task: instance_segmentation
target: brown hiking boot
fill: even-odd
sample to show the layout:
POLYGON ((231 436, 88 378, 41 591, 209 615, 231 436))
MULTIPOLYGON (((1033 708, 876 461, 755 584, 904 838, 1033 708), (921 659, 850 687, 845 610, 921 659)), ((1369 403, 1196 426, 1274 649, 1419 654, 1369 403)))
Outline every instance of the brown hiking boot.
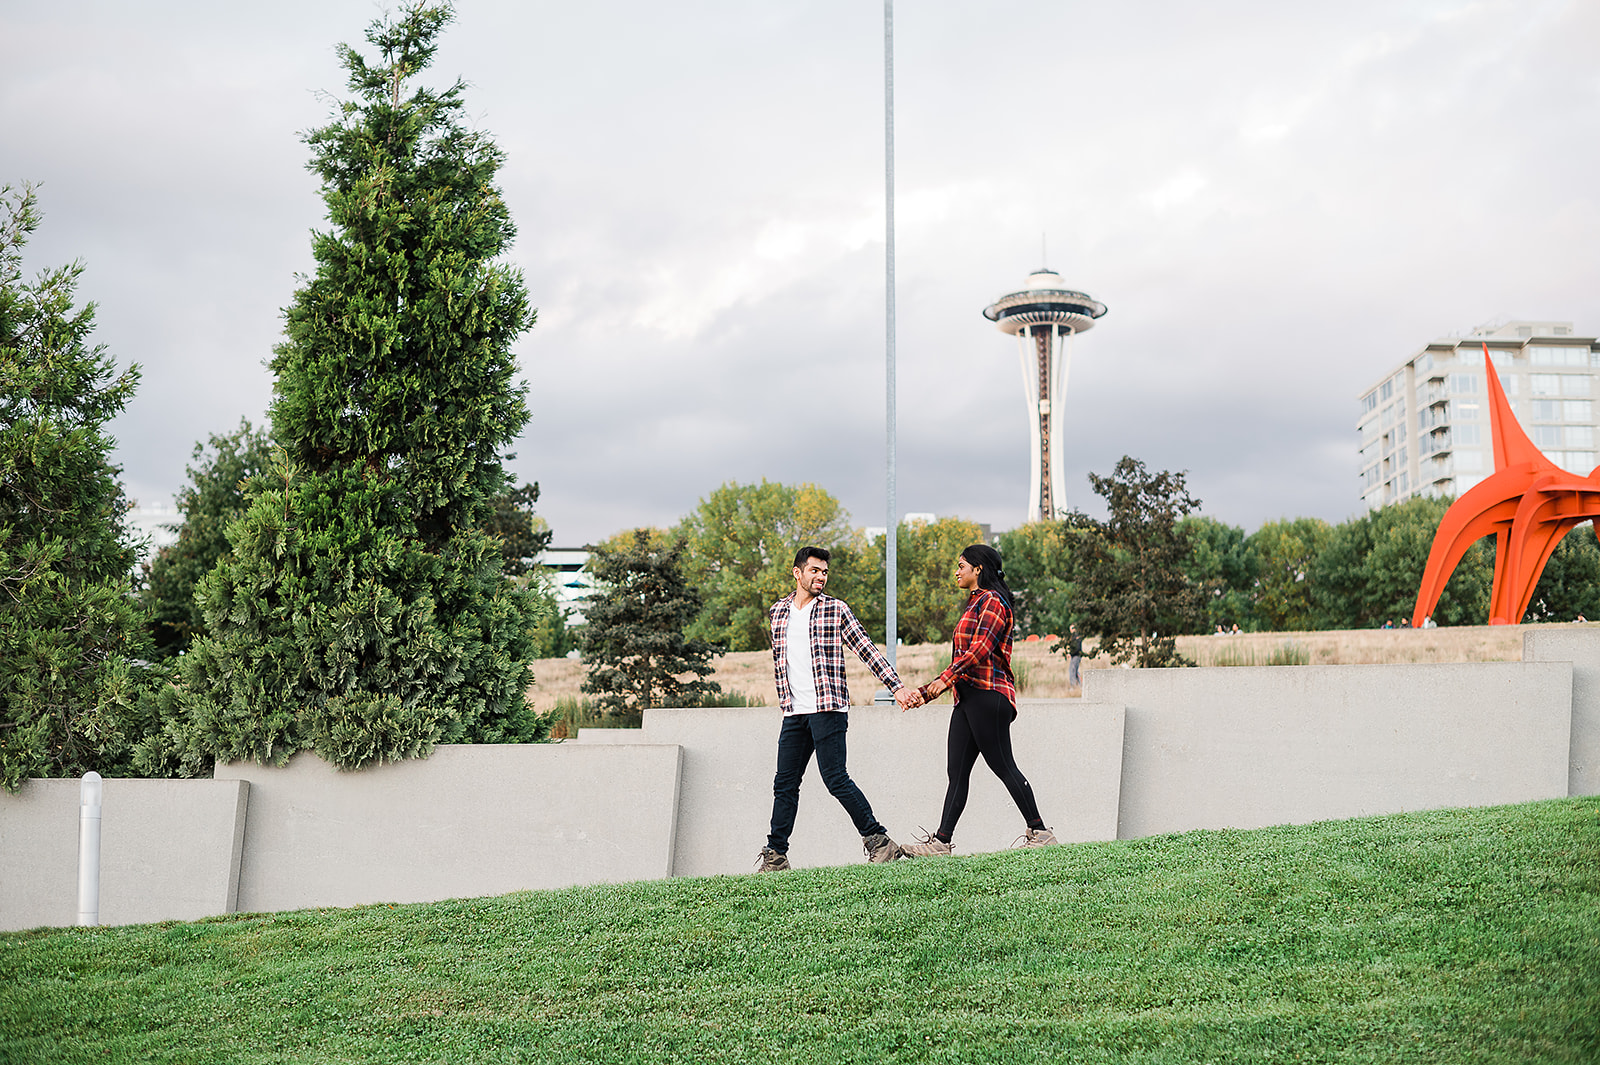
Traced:
POLYGON ((1012 845, 1019 848, 1040 847, 1059 845, 1059 841, 1051 829, 1046 828, 1028 830, 1012 845))
POLYGON ((787 870, 791 867, 786 855, 769 847, 762 849, 758 855, 757 872, 773 872, 787 870))
POLYGON ((868 861, 872 863, 880 863, 892 861, 902 856, 901 847, 885 834, 876 834, 869 836, 862 837, 863 846, 868 861))
POLYGON ((917 842, 901 845, 902 855, 906 857, 939 856, 950 856, 953 851, 953 844, 945 842, 933 834, 925 833, 917 842))

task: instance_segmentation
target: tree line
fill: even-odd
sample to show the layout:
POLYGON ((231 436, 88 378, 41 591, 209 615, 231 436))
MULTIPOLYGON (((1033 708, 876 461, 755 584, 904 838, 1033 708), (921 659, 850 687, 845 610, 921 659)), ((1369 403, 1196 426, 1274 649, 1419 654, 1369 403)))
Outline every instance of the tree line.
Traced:
MULTIPOLYGON (((1237 629, 1244 632, 1371 628, 1408 625, 1435 532, 1451 499, 1416 498, 1333 524, 1313 517, 1268 521, 1253 532, 1198 513, 1200 502, 1188 493, 1184 473, 1149 470, 1137 459, 1125 456, 1110 474, 1089 476, 1107 511, 1103 520, 1075 510, 1057 520, 1028 523, 993 537, 1015 593, 1018 635, 1064 635, 1071 623, 1100 640, 1100 652, 1146 665, 1175 664, 1168 637, 1237 629)), ((675 550, 676 569, 702 602, 686 629, 690 636, 724 650, 745 651, 768 647, 767 607, 792 589, 791 560, 797 545, 816 544, 833 552, 828 592, 847 600, 871 632, 884 633, 885 540, 853 526, 839 501, 817 485, 761 483, 722 485, 673 528, 627 530, 595 548, 600 557, 675 550)), ((963 604, 951 574, 957 552, 982 538, 978 524, 958 517, 905 523, 897 530, 899 638, 907 643, 946 642, 963 604)), ((1592 525, 1580 526, 1560 542, 1541 576, 1526 621, 1569 621, 1581 616, 1600 618, 1600 547, 1592 525)), ((1439 625, 1486 625, 1494 568, 1494 540, 1487 537, 1469 550, 1447 584, 1432 618, 1439 625)))

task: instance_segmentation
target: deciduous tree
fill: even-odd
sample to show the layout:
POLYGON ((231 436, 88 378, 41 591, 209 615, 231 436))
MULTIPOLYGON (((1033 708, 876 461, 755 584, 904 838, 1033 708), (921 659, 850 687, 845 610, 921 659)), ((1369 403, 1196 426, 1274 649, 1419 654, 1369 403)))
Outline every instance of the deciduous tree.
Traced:
MULTIPOLYGON (((948 642, 968 596, 955 585, 955 560, 962 549, 981 540, 981 529, 974 521, 947 516, 931 522, 918 520, 902 522, 898 528, 897 555, 897 625, 899 638, 908 644, 948 642)), ((885 538, 877 536, 873 542, 877 566, 866 602, 872 605, 867 614, 881 629, 886 591, 884 573, 885 538)), ((837 592, 831 574, 829 594, 837 592)))
MULTIPOLYGON (((1432 542, 1449 500, 1420 497, 1365 513, 1332 528, 1308 566, 1306 585, 1314 599, 1316 628, 1371 628, 1391 621, 1397 624, 1411 616, 1432 542)), ((1469 549, 1448 583, 1432 616, 1441 625, 1485 624, 1493 569, 1492 540, 1483 540, 1469 549)))
POLYGON ((1253 631, 1259 627, 1254 601, 1260 565, 1255 552, 1243 529, 1206 516, 1191 515, 1180 522, 1189 530, 1193 548, 1185 569, 1191 581, 1205 592, 1205 629, 1213 632, 1218 625, 1228 628, 1236 624, 1244 631, 1253 631))
POLYGON ((1317 517, 1265 522, 1246 542, 1258 560, 1258 574, 1255 591, 1255 609, 1265 631, 1294 631, 1318 628, 1323 612, 1313 594, 1312 568, 1332 538, 1333 528, 1317 517))
POLYGON ((1074 618, 1076 587, 1072 575, 1072 557, 1069 550, 1069 537, 1065 524, 1055 521, 1039 521, 1025 524, 998 536, 996 545, 1002 556, 1007 582, 1018 598, 1015 606, 1016 628, 1019 635, 1058 635, 1064 638, 1074 618))
MULTIPOLYGON (((1199 501, 1188 494, 1184 473, 1148 472, 1143 462, 1124 455, 1109 477, 1089 474, 1095 492, 1105 499, 1109 516, 1103 522, 1079 512, 1070 512, 1065 521, 1081 603, 1080 635, 1100 638, 1096 653, 1110 656, 1114 662, 1146 667, 1191 664, 1176 652, 1175 635, 1197 631, 1204 616, 1204 595, 1184 571, 1192 552, 1191 532, 1179 521, 1198 507, 1199 501)), ((1065 653, 1065 640, 1051 646, 1065 653)))
MULTIPOLYGON (((692 625, 691 636, 741 652, 770 647, 769 606, 794 589, 793 558, 801 546, 812 545, 831 550, 849 547, 855 540, 847 512, 833 496, 814 484, 786 485, 766 481, 746 486, 730 482, 710 493, 676 530, 686 543, 684 567, 687 578, 705 598, 705 609, 692 625)), ((831 565, 828 593, 847 599, 860 585, 849 550, 831 565)))

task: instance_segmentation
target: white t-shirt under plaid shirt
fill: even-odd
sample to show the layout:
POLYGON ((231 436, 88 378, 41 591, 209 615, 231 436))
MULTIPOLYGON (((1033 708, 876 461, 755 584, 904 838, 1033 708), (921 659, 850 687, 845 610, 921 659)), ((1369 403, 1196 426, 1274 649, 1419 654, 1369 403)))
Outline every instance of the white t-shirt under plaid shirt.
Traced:
MULTIPOLYGON (((817 712, 817 689, 814 674, 810 640, 788 640, 786 648, 787 677, 792 697, 792 709, 786 709, 785 714, 803 714, 817 712)), ((803 607, 796 607, 791 600, 789 607, 789 628, 799 631, 808 631, 812 611, 816 604, 814 597, 803 607)))
MULTIPOLYGON (((807 610, 811 672, 815 689, 815 712, 848 710, 850 703, 843 653, 847 645, 891 691, 898 691, 905 684, 843 601, 825 594, 815 597, 807 610)), ((775 681, 781 707, 785 716, 807 711, 798 710, 796 693, 791 685, 788 649, 788 633, 794 597, 793 593, 773 605, 770 614, 775 681)))

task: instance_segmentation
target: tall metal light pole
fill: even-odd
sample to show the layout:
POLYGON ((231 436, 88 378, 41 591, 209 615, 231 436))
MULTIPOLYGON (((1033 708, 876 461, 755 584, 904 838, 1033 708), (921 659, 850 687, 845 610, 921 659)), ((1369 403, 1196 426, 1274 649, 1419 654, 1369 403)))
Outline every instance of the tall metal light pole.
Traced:
POLYGON ((896 663, 897 634, 897 582, 896 419, 896 342, 895 266, 893 73, 893 0, 884 0, 885 171, 886 209, 886 368, 887 502, 885 636, 887 657, 891 665, 896 663))

